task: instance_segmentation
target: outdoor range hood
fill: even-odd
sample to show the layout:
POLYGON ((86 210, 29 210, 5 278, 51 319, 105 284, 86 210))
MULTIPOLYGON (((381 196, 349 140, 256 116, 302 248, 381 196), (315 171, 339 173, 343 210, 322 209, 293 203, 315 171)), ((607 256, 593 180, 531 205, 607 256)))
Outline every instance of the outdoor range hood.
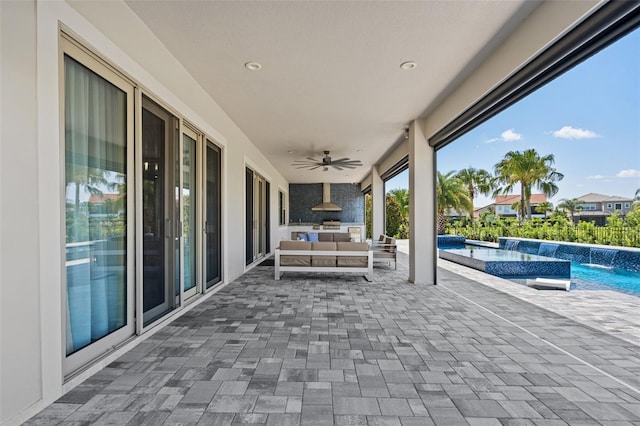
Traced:
POLYGON ((311 208, 312 211, 329 211, 333 212, 342 211, 341 207, 331 202, 330 195, 330 183, 323 183, 323 202, 311 208))

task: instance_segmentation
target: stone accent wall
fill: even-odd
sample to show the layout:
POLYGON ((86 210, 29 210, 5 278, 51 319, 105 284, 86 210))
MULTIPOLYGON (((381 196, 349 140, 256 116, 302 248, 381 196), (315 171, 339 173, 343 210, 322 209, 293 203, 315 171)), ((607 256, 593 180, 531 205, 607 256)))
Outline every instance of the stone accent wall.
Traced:
POLYGON ((323 183, 315 184, 289 184, 289 197, 290 223, 321 223, 325 220, 337 219, 344 223, 364 223, 365 206, 364 197, 359 184, 331 184, 331 201, 344 209, 340 212, 315 212, 310 209, 322 201, 323 183))

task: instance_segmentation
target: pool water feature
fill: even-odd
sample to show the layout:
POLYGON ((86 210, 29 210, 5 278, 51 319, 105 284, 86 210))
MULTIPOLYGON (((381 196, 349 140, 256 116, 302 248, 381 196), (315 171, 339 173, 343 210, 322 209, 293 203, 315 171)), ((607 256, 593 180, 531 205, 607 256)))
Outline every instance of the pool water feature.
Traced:
MULTIPOLYGON (((570 269, 571 289, 584 290, 599 290, 608 289, 633 295, 640 296, 640 249, 617 247, 605 247, 575 243, 549 242, 527 239, 515 239, 501 238, 499 244, 502 254, 493 254, 493 258, 488 261, 509 260, 527 262, 529 258, 519 256, 519 254, 543 256, 548 259, 563 260, 570 260, 570 269)), ((480 250, 486 250, 486 246, 481 246, 482 242, 475 243, 456 241, 438 238, 438 245, 440 252, 465 249, 470 252, 457 252, 457 261, 453 255, 444 254, 439 257, 481 270, 485 267, 480 263, 480 259, 486 258, 489 254, 482 254, 480 250), (475 259, 471 260, 471 249, 475 259), (462 259, 466 255, 470 260, 462 259)), ((534 271, 530 276, 515 276, 498 272, 493 274, 525 285, 525 278, 535 278, 544 276, 534 271)))
POLYGON ((583 289, 601 289, 606 288, 640 296, 640 249, 624 247, 613 247, 589 244, 558 242, 550 242, 530 239, 500 238, 499 248, 515 247, 518 252, 551 255, 555 258, 569 260, 571 261, 571 272, 572 288, 583 289))

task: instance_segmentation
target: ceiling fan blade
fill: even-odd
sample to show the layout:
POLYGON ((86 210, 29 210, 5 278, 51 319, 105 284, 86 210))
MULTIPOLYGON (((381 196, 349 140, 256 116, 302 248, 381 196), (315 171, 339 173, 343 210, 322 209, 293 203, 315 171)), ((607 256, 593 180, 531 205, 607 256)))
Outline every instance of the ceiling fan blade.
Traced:
POLYGON ((333 160, 332 163, 336 163, 343 162, 347 160, 351 160, 347 157, 343 158, 337 160, 333 160))
POLYGON ((316 166, 309 169, 310 170, 314 170, 320 167, 322 167, 322 165, 316 165, 316 166))
POLYGON ((342 170, 344 169, 340 166, 333 164, 331 164, 331 166, 338 170, 342 170))
POLYGON ((321 161, 310 157, 305 158, 308 160, 310 160, 314 162, 319 162, 321 161))

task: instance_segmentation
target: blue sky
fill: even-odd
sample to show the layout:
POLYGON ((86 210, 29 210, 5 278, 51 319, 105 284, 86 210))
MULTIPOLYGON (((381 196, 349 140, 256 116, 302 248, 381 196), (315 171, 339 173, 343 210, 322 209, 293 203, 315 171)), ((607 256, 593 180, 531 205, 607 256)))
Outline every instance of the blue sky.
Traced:
MULTIPOLYGON (((438 170, 444 173, 469 167, 480 168, 493 172, 494 165, 500 161, 506 152, 534 148, 541 155, 555 155, 555 168, 566 177, 558 184, 560 191, 550 200, 556 205, 560 199, 578 197, 590 192, 633 198, 635 192, 640 186, 640 30, 636 30, 540 89, 439 151, 437 155, 438 170)), ((387 182, 386 189, 408 188, 408 173, 406 172, 387 182)), ((490 199, 480 196, 474 203, 477 207, 491 203, 490 199)))

